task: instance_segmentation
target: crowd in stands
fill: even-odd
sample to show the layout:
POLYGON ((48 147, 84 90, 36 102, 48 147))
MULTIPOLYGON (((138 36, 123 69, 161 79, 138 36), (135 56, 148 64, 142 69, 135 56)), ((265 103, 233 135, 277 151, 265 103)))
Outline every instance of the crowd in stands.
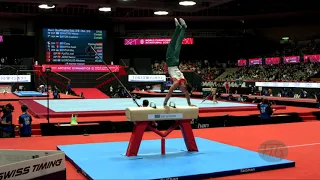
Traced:
MULTIPOLYGON (((242 67, 235 68, 231 71, 225 73, 225 76, 220 76, 225 70, 217 68, 216 64, 206 61, 194 61, 182 62, 179 66, 182 71, 186 71, 190 70, 195 72, 201 76, 204 80, 229 81, 233 81, 239 79, 246 81, 308 81, 310 77, 311 77, 317 74, 320 67, 320 63, 306 63, 302 62, 297 64, 290 64, 268 65, 258 65, 242 67)), ((307 55, 320 53, 320 43, 314 40, 297 43, 289 43, 285 44, 278 50, 267 55, 269 57, 298 56, 304 57, 302 55, 309 54, 307 55)), ((165 74, 165 60, 160 62, 156 62, 153 66, 153 70, 154 74, 165 74)))
MULTIPOLYGON (((245 67, 240 68, 223 80, 228 80, 241 79, 245 81, 247 80, 272 81, 308 81, 310 77, 311 77, 318 73, 318 68, 319 70, 320 64, 318 63, 304 63, 302 58, 301 63, 295 64, 266 65, 255 66, 245 67)), ((317 41, 313 40, 309 41, 297 43, 287 43, 283 45, 280 49, 268 55, 270 57, 298 56, 302 57, 305 55, 310 55, 320 53, 320 45, 317 41)))
POLYGON ((240 68, 236 71, 230 75, 225 78, 224 80, 230 80, 241 79, 245 81, 251 81, 249 80, 260 81, 293 81, 291 82, 298 81, 308 81, 310 77, 318 73, 318 69, 320 68, 320 64, 314 63, 307 63, 305 64, 294 64, 272 65, 273 66, 268 65, 254 66, 240 68))
POLYGON ((316 54, 320 52, 320 43, 316 40, 312 40, 310 41, 299 42, 286 43, 282 45, 279 49, 267 55, 269 57, 280 57, 293 55, 302 56, 305 54, 316 54))

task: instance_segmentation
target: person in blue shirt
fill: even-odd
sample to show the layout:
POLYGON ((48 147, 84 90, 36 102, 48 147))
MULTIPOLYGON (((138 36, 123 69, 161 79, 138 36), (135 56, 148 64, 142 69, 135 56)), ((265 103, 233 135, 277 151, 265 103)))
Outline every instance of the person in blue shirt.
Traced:
POLYGON ((20 130, 20 137, 31 137, 32 132, 31 127, 32 121, 32 117, 28 114, 27 113, 28 107, 26 105, 22 105, 21 108, 22 112, 22 116, 21 114, 19 118, 20 130))
POLYGON ((68 81, 67 88, 68 94, 71 94, 72 90, 71 87, 71 81, 68 81))
POLYGON ((316 107, 319 108, 320 108, 320 94, 317 93, 315 96, 316 102, 316 107))
POLYGON ((267 99, 265 99, 261 102, 263 103, 258 104, 258 108, 260 111, 260 116, 262 123, 270 123, 271 118, 271 114, 272 115, 274 111, 271 107, 271 105, 267 99))
POLYGON ((14 107, 10 104, 6 104, 2 109, 3 114, 0 119, 0 125, 1 136, 2 138, 6 138, 13 137, 14 129, 12 123, 12 112, 14 111, 14 107))
POLYGON ((43 93, 47 92, 47 86, 42 86, 41 92, 43 93))
POLYGON ((53 98, 56 99, 60 99, 60 93, 57 87, 55 86, 54 85, 53 94, 53 98))

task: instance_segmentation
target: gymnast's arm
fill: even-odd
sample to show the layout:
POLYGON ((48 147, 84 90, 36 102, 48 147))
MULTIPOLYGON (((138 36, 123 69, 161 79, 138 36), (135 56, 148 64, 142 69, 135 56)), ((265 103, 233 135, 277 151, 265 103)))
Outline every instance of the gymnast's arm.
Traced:
POLYGON ((177 81, 173 83, 168 92, 165 98, 163 105, 166 106, 168 101, 172 95, 173 91, 179 86, 178 81, 177 81))
POLYGON ((185 96, 187 100, 187 102, 189 106, 195 106, 193 105, 192 105, 190 99, 190 95, 188 91, 184 89, 185 96))

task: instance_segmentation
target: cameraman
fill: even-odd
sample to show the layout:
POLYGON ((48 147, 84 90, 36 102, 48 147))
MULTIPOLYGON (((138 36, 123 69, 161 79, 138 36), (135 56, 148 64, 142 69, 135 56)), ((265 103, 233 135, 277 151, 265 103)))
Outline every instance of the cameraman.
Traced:
POLYGON ((2 109, 3 114, 0 119, 0 137, 5 138, 13 137, 12 132, 13 134, 14 129, 12 123, 12 113, 14 109, 14 107, 10 104, 6 104, 2 109))
POLYGON ((258 108, 260 111, 260 117, 263 124, 268 123, 266 124, 271 123, 271 115, 272 115, 274 111, 271 106, 271 105, 267 99, 263 99, 262 103, 258 104, 258 108))

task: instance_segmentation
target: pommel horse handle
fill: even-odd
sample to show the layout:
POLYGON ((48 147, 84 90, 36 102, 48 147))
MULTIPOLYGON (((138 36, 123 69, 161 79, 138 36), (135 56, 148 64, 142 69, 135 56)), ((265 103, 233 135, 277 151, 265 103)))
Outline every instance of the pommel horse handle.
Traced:
POLYGON ((157 108, 155 102, 151 101, 153 102, 150 102, 150 107, 154 108, 155 110, 157 108))
POLYGON ((169 104, 170 107, 175 108, 176 108, 176 104, 174 102, 170 101, 169 104), (173 103, 173 107, 172 105, 173 103))
POLYGON ((135 122, 134 127, 129 143, 126 154, 126 156, 137 156, 142 139, 144 133, 146 129, 152 130, 157 134, 162 137, 162 145, 164 148, 164 137, 168 136, 171 132, 179 126, 182 132, 183 137, 188 151, 198 151, 198 150, 190 122, 194 119, 197 119, 199 114, 199 107, 181 106, 177 106, 173 103, 169 103, 169 107, 156 107, 155 102, 153 107, 138 107, 126 108, 126 115, 127 121, 135 122), (166 133, 161 132, 149 125, 149 121, 165 121, 168 120, 174 120, 177 122, 168 129, 166 133))

